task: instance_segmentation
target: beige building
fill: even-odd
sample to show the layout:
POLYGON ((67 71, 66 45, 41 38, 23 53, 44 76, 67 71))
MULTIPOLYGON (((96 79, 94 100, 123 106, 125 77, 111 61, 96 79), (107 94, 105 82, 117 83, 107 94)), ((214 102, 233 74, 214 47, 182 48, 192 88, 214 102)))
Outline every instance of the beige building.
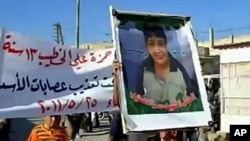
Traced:
POLYGON ((250 124, 250 95, 250 57, 249 52, 250 54, 250 41, 241 41, 241 42, 215 46, 215 48, 220 49, 220 53, 221 79, 221 130, 224 131, 229 132, 229 128, 231 124, 250 124))
POLYGON ((80 44, 80 48, 91 50, 96 50, 101 49, 112 48, 113 47, 113 43, 111 42, 89 42, 91 43, 86 43, 80 44))
POLYGON ((209 32, 209 40, 207 41, 199 42, 201 41, 196 42, 196 46, 197 45, 201 63, 202 66, 204 71, 204 74, 212 74, 219 73, 220 71, 219 63, 220 57, 220 49, 214 49, 218 46, 234 44, 250 41, 250 35, 240 35, 238 36, 230 35, 227 37, 226 38, 214 39, 214 34, 213 29, 210 29, 209 32))

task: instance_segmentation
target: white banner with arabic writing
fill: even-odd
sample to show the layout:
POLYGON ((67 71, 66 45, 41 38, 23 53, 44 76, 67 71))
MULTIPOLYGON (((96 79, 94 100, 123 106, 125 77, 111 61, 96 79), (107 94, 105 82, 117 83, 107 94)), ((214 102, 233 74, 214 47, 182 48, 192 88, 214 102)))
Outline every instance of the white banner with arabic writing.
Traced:
POLYGON ((117 108, 113 106, 112 95, 113 87, 111 69, 111 65, 114 58, 114 49, 105 49, 92 52, 87 50, 71 48, 53 43, 34 39, 17 33, 5 30, 1 30, 0 45, 1 43, 0 59, 1 73, 0 92, 0 118, 32 117, 45 115, 66 114, 86 112, 95 112, 114 110, 117 108))

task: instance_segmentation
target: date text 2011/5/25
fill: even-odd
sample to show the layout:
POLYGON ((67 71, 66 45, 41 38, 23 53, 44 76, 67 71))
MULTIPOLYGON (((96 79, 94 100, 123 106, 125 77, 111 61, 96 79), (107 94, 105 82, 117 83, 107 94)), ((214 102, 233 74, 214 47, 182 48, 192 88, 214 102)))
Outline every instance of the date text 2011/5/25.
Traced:
MULTIPOLYGON (((42 114, 46 114, 44 113, 49 112, 52 110, 53 110, 53 113, 59 112, 58 113, 65 111, 63 110, 77 110, 83 106, 85 107, 86 106, 88 110, 97 106, 98 102, 97 100, 90 97, 86 97, 85 99, 83 98, 78 102, 72 99, 67 99, 65 103, 65 101, 63 102, 59 99, 47 101, 41 100, 40 99, 37 103, 40 107, 42 114), (50 106, 53 105, 52 107, 50 106)), ((109 107, 113 106, 113 100, 111 99, 107 101, 107 104, 105 108, 109 108, 109 107)))

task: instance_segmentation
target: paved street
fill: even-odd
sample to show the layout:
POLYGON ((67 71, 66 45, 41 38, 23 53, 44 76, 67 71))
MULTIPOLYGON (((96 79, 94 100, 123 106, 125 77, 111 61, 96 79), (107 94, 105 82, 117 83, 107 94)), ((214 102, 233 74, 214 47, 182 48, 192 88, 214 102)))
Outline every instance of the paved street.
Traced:
POLYGON ((106 141, 108 137, 108 133, 109 127, 107 126, 99 128, 94 128, 93 132, 88 134, 85 134, 83 138, 75 140, 78 141, 106 141))
MULTIPOLYGON (((34 125, 41 123, 41 118, 32 118, 28 119, 13 119, 12 122, 11 139, 11 141, 25 141, 29 133, 34 125)), ((93 128, 93 132, 91 133, 85 133, 83 137, 80 139, 75 140, 78 141, 106 141, 106 140, 108 136, 109 125, 108 121, 104 120, 106 121, 101 121, 101 127, 99 128, 93 128)))

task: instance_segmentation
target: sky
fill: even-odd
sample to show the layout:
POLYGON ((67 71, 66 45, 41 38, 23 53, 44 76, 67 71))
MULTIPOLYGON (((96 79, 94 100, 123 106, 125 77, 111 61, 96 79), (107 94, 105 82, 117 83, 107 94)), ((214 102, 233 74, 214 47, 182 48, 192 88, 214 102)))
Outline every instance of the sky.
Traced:
MULTIPOLYGON (((207 30, 212 27, 218 32, 216 35, 226 36, 233 32, 238 34, 243 33, 250 33, 250 0, 81 0, 80 15, 80 43, 99 41, 110 41, 112 37, 104 33, 111 33, 110 19, 109 14, 109 5, 112 5, 115 9, 122 10, 165 13, 170 14, 179 14, 189 16, 191 17, 193 28, 199 40, 205 40, 208 36, 207 30), (225 32, 220 31, 225 29, 225 32)), ((33 37, 45 40, 53 40, 53 29, 52 25, 57 22, 61 22, 65 43, 71 45, 75 43, 75 24, 76 26, 75 18, 76 0, 0 0, 0 28, 6 28, 13 31, 33 37)))

